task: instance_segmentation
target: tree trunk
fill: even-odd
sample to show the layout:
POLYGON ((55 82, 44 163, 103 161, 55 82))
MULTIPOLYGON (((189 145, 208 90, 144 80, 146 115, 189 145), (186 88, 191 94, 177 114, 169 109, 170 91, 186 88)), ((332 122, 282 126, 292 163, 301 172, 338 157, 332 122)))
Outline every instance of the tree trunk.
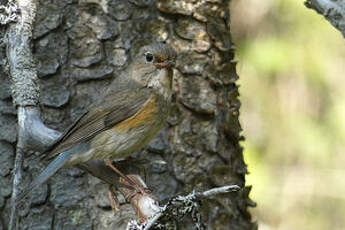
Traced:
MULTIPOLYGON (((80 0, 58 0, 56 1, 40 1, 33 35, 34 39, 33 50, 38 66, 40 93, 40 103, 45 123, 55 129, 63 131, 80 115, 85 107, 96 98, 121 71, 126 68, 139 47, 152 41, 164 41, 172 45, 179 53, 174 78, 175 100, 167 125, 147 147, 135 156, 141 159, 148 159, 146 164, 147 184, 161 201, 177 194, 231 184, 245 185, 246 166, 243 161, 242 150, 239 144, 241 127, 238 120, 240 103, 238 99, 238 88, 235 82, 238 77, 235 70, 234 49, 230 35, 228 1, 214 0, 204 1, 183 0, 179 1, 169 0, 154 1, 148 0, 114 0, 110 1, 80 0)), ((114 216, 107 198, 108 185, 76 168, 67 167, 62 169, 45 184, 35 191, 29 200, 20 206, 18 229, 53 229, 57 230, 106 229, 123 229, 129 220, 135 218, 131 205, 123 204, 120 213, 114 216)), ((16 131, 16 111, 12 103, 9 78, 2 69, 0 81, 0 230, 7 228, 10 213, 11 173, 15 156, 16 131)), ((256 225, 252 223, 247 207, 254 204, 248 198, 250 189, 246 187, 239 192, 213 198, 203 202, 203 220, 209 229, 255 229, 256 225)), ((23 183, 24 186, 48 164, 38 160, 37 153, 25 152, 23 183)), ((177 223, 180 229, 193 229, 191 218, 186 217, 177 223)), ((3 49, 1 55, 6 57, 3 49)))

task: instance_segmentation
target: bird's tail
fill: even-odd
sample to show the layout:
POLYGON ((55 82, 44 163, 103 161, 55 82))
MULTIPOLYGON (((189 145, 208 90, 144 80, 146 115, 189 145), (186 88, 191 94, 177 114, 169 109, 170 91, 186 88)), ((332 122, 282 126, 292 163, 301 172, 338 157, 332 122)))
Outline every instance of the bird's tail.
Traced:
POLYGON ((61 168, 72 156, 73 152, 73 148, 59 154, 43 171, 39 176, 35 178, 33 182, 20 193, 17 198, 16 201, 17 204, 21 201, 31 192, 36 188, 45 182, 61 168))

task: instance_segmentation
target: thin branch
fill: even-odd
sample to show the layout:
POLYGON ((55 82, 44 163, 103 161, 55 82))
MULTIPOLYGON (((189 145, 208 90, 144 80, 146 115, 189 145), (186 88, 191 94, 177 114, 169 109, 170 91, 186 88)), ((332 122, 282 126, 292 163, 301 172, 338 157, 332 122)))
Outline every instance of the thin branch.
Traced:
POLYGON ((335 0, 306 0, 305 5, 309 8, 314 9, 317 13, 321 14, 336 28, 342 33, 343 37, 345 37, 345 1, 343 0, 333 1, 335 0))
POLYGON ((0 13, 0 24, 5 25, 11 22, 15 22, 17 21, 18 7, 15 2, 15 0, 9 0, 6 5, 7 6, 1 5, 0 4, 0 9, 2 13, 0 13))
POLYGON ((21 15, 17 15, 17 23, 10 24, 7 33, 7 54, 10 71, 13 84, 12 87, 12 93, 14 104, 18 105, 18 128, 17 147, 14 170, 13 171, 13 185, 11 201, 11 213, 9 223, 9 230, 13 230, 16 229, 17 216, 16 215, 16 205, 15 201, 18 193, 19 193, 19 186, 21 179, 24 146, 26 145, 24 137, 26 136, 24 126, 24 118, 20 116, 22 112, 21 106, 37 105, 39 95, 38 92, 38 88, 36 84, 37 76, 36 70, 31 52, 30 43, 32 35, 32 28, 36 12, 36 3, 34 2, 22 0, 17 1, 20 11, 21 9, 21 15))
MULTIPOLYGON (((211 189, 203 192, 196 192, 194 191, 189 194, 185 196, 178 196, 170 200, 167 204, 160 208, 160 211, 155 214, 148 219, 144 224, 140 224, 136 221, 132 221, 128 223, 126 230, 148 230, 153 227, 157 223, 159 219, 166 215, 174 216, 179 215, 184 215, 187 213, 193 212, 193 208, 198 206, 197 201, 208 198, 211 196, 223 194, 239 190, 241 188, 237 185, 229 185, 211 189), (172 210, 178 210, 173 212, 172 210)), ((203 224, 200 223, 195 223, 199 226, 203 224)))
POLYGON ((50 146, 60 135, 60 133, 45 126, 41 120, 39 110, 37 106, 39 97, 39 88, 37 82, 37 71, 31 49, 31 43, 33 27, 37 8, 37 0, 17 0, 18 8, 13 1, 9 1, 7 6, 4 11, 9 14, 8 18, 0 17, 2 23, 18 20, 17 22, 9 24, 7 35, 7 55, 12 83, 12 96, 14 104, 17 106, 18 126, 17 146, 15 162, 13 173, 13 185, 11 201, 11 214, 9 222, 9 230, 15 230, 17 220, 16 215, 16 206, 15 201, 17 196, 21 179, 21 175, 24 152, 29 149, 37 150, 44 146, 50 146), (19 10, 21 14, 17 14, 19 10))
POLYGON ((228 186, 224 186, 216 188, 211 189, 203 192, 196 192, 195 197, 196 195, 196 199, 203 199, 207 197, 209 197, 215 195, 227 193, 237 191, 241 188, 237 185, 230 185, 228 186))
POLYGON ((15 201, 18 194, 19 193, 18 188, 19 187, 22 176, 22 169, 23 157, 23 153, 21 149, 20 149, 17 144, 17 153, 15 158, 14 171, 13 188, 11 200, 11 206, 12 204, 10 217, 9 228, 7 229, 12 230, 17 228, 15 228, 17 220, 16 215, 16 205, 15 201))
POLYGON ((61 135, 61 133, 48 127, 42 122, 39 108, 36 106, 28 106, 24 107, 20 106, 18 109, 18 119, 19 129, 23 131, 21 135, 18 135, 18 141, 20 137, 23 143, 22 147, 25 151, 30 150, 41 152, 45 150, 53 144, 61 135))

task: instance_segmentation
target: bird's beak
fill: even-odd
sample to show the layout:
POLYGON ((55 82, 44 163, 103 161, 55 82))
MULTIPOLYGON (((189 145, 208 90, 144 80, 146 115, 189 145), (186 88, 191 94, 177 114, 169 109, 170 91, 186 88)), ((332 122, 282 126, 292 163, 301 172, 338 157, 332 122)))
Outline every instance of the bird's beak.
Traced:
POLYGON ((176 63, 173 61, 163 61, 165 62, 155 63, 155 66, 160 69, 163 68, 170 68, 174 67, 176 63))
POLYGON ((172 68, 174 67, 176 63, 173 61, 167 61, 165 62, 167 67, 172 68))

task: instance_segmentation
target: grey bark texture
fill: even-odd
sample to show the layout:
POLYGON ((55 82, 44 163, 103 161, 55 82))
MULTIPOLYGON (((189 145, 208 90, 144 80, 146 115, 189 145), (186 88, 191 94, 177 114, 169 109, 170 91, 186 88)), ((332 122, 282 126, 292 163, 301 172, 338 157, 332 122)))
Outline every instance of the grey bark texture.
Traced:
POLYGON ((305 5, 309 8, 313 9, 318 13, 322 15, 337 29, 341 32, 344 38, 345 38, 345 1, 343 0, 306 0, 305 5))
MULTIPOLYGON (((234 51, 230 35, 228 1, 214 0, 203 1, 189 0, 176 1, 172 0, 114 0, 110 1, 80 0, 67 0, 45 1, 41 0, 39 6, 33 33, 34 42, 32 47, 38 68, 39 101, 45 123, 56 130, 64 131, 83 111, 131 61, 131 57, 142 45, 155 40, 164 41, 172 45, 179 53, 175 75, 174 89, 176 93, 175 100, 167 125, 143 151, 135 154, 137 158, 147 159, 143 167, 146 168, 147 184, 161 201, 180 193, 187 193, 195 189, 205 190, 222 185, 237 184, 245 188, 239 192, 212 198, 204 202, 202 216, 209 229, 255 229, 256 225, 252 223, 247 208, 254 203, 248 199, 250 188, 245 187, 244 175, 247 171, 243 161, 242 150, 239 144, 241 127, 238 120, 240 103, 238 99, 238 88, 235 82, 238 77, 235 70, 234 51)), ((47 183, 35 191, 19 209, 19 229, 52 229, 56 230, 83 229, 123 229, 129 220, 136 218, 131 206, 120 200, 123 205, 120 211, 115 217, 107 199, 108 185, 79 169, 66 167, 61 170, 47 183)), ((14 163, 17 138, 17 112, 12 102, 11 81, 4 68, 0 68, 0 230, 7 229, 10 212, 10 200, 12 185, 11 171, 14 163)), ((48 164, 38 159, 39 152, 25 152, 24 161, 23 184, 26 184, 48 164)), ((178 229, 193 229, 192 220, 187 217, 177 222, 178 229)), ((5 51, 2 47, 0 64, 4 67, 5 51)), ((21 92, 24 98, 38 92, 21 92)), ((5 31, 1 28, 1 37, 5 31)), ((38 103, 32 99, 32 104, 38 103)))

